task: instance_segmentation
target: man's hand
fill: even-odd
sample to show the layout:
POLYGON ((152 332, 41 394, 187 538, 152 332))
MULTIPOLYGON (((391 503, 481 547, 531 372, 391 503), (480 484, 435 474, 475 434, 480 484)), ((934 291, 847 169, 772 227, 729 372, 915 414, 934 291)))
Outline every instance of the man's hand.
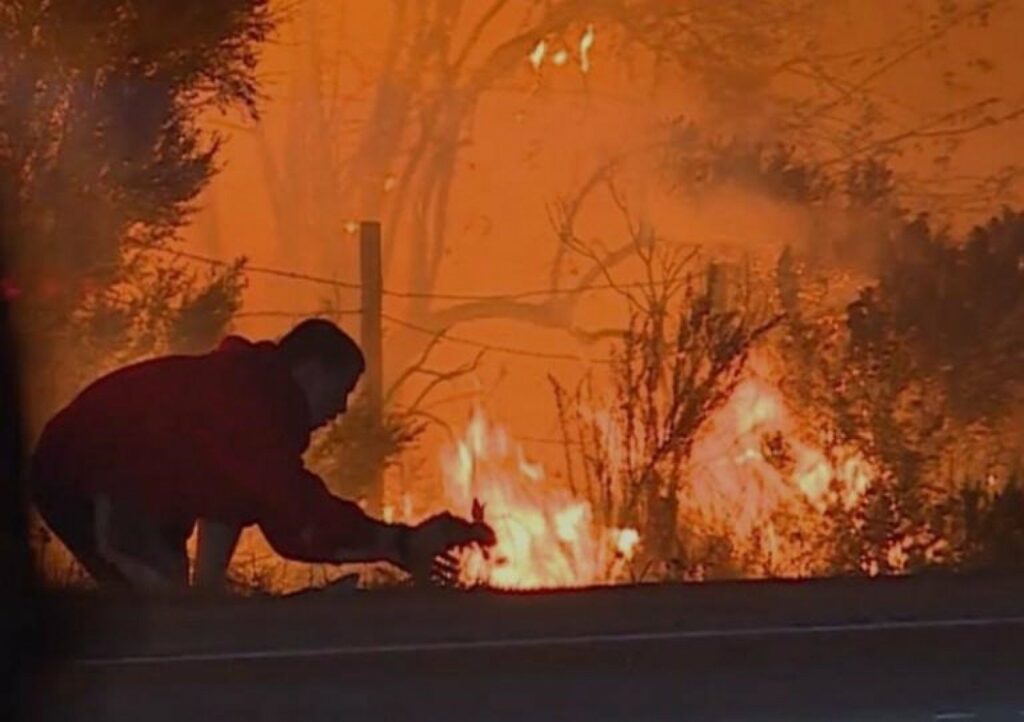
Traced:
POLYGON ((495 532, 483 520, 469 521, 446 512, 434 516, 407 531, 402 544, 400 565, 411 574, 417 583, 431 582, 451 585, 457 582, 459 573, 458 562, 454 552, 462 548, 475 545, 483 547, 493 546, 496 542, 495 532))

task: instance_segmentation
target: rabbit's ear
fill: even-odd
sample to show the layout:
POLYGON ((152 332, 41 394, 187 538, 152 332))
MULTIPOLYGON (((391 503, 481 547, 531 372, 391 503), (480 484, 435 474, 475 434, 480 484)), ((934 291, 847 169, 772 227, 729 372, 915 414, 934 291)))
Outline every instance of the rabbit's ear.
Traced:
POLYGON ((480 502, 479 500, 474 498, 471 513, 472 522, 483 522, 485 515, 485 505, 480 502))

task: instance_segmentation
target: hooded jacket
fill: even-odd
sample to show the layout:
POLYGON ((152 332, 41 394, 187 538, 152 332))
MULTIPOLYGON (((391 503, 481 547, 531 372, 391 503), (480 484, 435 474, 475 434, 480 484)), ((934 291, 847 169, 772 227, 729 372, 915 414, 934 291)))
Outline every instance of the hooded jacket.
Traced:
POLYGON ((271 546, 284 557, 311 562, 339 561, 341 550, 372 548, 377 530, 384 525, 368 517, 357 505, 331 495, 321 479, 304 467, 302 456, 310 437, 307 401, 271 342, 253 343, 239 337, 228 337, 215 352, 194 356, 178 355, 162 357, 122 368, 92 383, 48 423, 33 454, 33 484, 51 495, 106 495, 114 504, 123 503, 164 529, 181 529, 185 537, 199 517, 243 525, 258 524, 271 546))

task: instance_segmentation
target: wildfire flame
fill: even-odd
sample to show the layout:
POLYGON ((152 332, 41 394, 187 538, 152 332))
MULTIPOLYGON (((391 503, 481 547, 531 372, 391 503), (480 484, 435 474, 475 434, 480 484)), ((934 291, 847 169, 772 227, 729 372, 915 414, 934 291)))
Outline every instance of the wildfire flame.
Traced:
MULTIPOLYGON (((728 533, 738 553, 753 552, 774 575, 801 576, 810 573, 818 550, 804 546, 785 534, 793 529, 776 527, 781 511, 788 525, 795 521, 812 533, 829 503, 854 504, 876 477, 878 472, 859 450, 828 444, 794 410, 771 379, 770 366, 763 361, 751 366, 760 367, 761 375, 752 370, 723 405, 712 414, 698 434, 686 465, 680 470, 682 487, 678 522, 680 529, 693 526, 728 533)), ((611 477, 627 479, 630 467, 627 457, 646 454, 643 431, 628 430, 612 409, 587 410, 588 417, 595 425, 611 477)), ((610 499, 613 504, 622 502, 620 490, 613 485, 610 499)), ((813 539, 810 532, 801 538, 813 539)))
POLYGON ((695 493, 704 505, 727 513, 735 525, 745 528, 785 497, 800 493, 815 506, 824 505, 831 481, 838 480, 847 493, 846 501, 851 502, 866 489, 873 476, 871 465, 856 451, 841 449, 830 455, 809 441, 777 388, 762 379, 751 377, 740 383, 727 403, 709 421, 694 447, 691 474, 695 493))
POLYGON ((446 496, 453 508, 466 514, 485 515, 497 535, 497 545, 489 551, 469 550, 462 557, 462 582, 468 585, 482 584, 502 589, 529 589, 594 585, 613 582, 636 552, 641 539, 636 530, 602 528, 596 523, 589 503, 574 497, 569 490, 547 480, 543 466, 527 460, 520 445, 514 442, 502 427, 491 424, 479 408, 474 413, 462 438, 442 452, 446 496))
MULTIPOLYGON (((474 412, 462 437, 441 452, 447 504, 457 512, 492 524, 498 541, 491 551, 471 550, 463 553, 460 581, 468 586, 483 585, 506 589, 529 589, 596 585, 624 581, 643 541, 636 528, 602 527, 588 500, 578 498, 566 487, 547 477, 543 466, 526 458, 522 447, 478 408, 474 412)), ((773 525, 776 511, 794 501, 811 518, 824 509, 837 482, 845 503, 852 503, 868 488, 876 471, 857 450, 816 446, 813 432, 805 427, 775 385, 752 373, 739 384, 728 401, 709 419, 696 440, 684 474, 687 482, 681 508, 728 528, 739 544, 750 543, 758 533, 767 547, 773 573, 798 576, 806 573, 806 550, 789 549, 780 539, 784 537, 773 525)), ((611 464, 615 465, 625 439, 611 412, 595 412, 611 464)))
POLYGON ((761 378, 749 377, 738 386, 727 403, 710 418, 694 446, 688 471, 690 482, 686 503, 705 519, 721 521, 738 540, 752 539, 759 529, 767 545, 774 574, 800 576, 807 573, 806 562, 815 554, 813 549, 782 548, 779 542, 781 535, 775 525, 774 514, 786 504, 803 504, 808 524, 833 499, 829 496, 833 489, 840 489, 839 502, 850 506, 867 489, 876 475, 876 470, 859 450, 844 448, 827 449, 815 443, 814 430, 804 427, 777 387, 761 378))

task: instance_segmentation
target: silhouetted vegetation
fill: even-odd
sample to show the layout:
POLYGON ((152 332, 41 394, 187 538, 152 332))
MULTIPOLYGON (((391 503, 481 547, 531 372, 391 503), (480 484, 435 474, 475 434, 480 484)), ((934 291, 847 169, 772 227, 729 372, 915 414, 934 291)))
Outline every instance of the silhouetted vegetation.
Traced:
MULTIPOLYGON (((281 259, 299 242, 333 273, 355 246, 338 243, 351 219, 380 219, 386 226, 384 263, 407 262, 389 303, 401 296, 402 333, 421 334, 387 361, 397 380, 387 391, 382 416, 361 402, 317 437, 308 458, 339 494, 361 497, 375 474, 415 446, 426 423, 445 424, 426 399, 458 378, 476 372, 481 357, 445 370, 427 364, 432 349, 458 324, 498 319, 561 331, 595 351, 611 338, 610 361, 571 391, 555 383, 565 437, 567 482, 604 526, 639 530, 642 566, 655 576, 692 579, 785 574, 876 574, 946 568, 1019 567, 1024 538, 1020 429, 1024 357, 1024 213, 1008 209, 962 237, 945 228, 948 216, 979 203, 990 214, 996 188, 1020 169, 989 173, 971 192, 955 198, 895 168, 908 147, 943 169, 963 137, 1022 117, 1017 97, 972 97, 933 112, 893 101, 874 81, 880 74, 940 48, 959 29, 985 27, 993 3, 911 2, 917 23, 887 44, 834 51, 817 42, 830 8, 801 0, 750 3, 745 0, 532 0, 520 3, 396 2, 382 18, 388 49, 372 62, 353 61, 363 98, 351 99, 342 61, 329 71, 316 2, 300 4, 303 76, 286 96, 284 157, 278 159, 262 125, 241 125, 258 146, 281 259), (529 111, 552 94, 589 93, 596 48, 601 62, 634 72, 652 98, 665 81, 688 102, 701 98, 700 121, 679 120, 584 154, 579 186, 538 208, 551 224, 542 289, 446 295, 437 288, 455 237, 483 242, 454 212, 453 196, 473 183, 464 172, 490 97, 500 90, 529 111), (807 227, 767 269, 749 261, 742 282, 730 275, 710 242, 699 254, 655 233, 615 173, 653 158, 678 201, 697 204, 724 188, 799 213, 807 227), (747 528, 689 502, 700 479, 690 462, 701 435, 745 380, 758 356, 773 370, 772 383, 799 422, 786 431, 766 430, 748 456, 780 478, 768 511, 747 528), (811 492, 797 488, 799 444, 818 449, 826 485, 811 492), (596 328, 583 326, 580 305, 600 289, 623 300, 596 328), (585 209, 620 209, 624 228, 589 229, 585 209), (870 470, 870 483, 842 470, 852 457, 870 470)), ((23 333, 35 427, 80 386, 108 368, 156 353, 207 350, 224 334, 242 303, 244 259, 200 272, 177 254, 180 233, 217 170, 222 138, 203 121, 225 111, 258 118, 258 52, 276 26, 270 0, 25 0, 0 7, 0 155, 11 266, 0 284, 23 333)), ((953 52, 950 60, 972 77, 990 71, 989 61, 953 52)), ((271 585, 266 570, 251 560, 248 577, 254 586, 271 585)))
POLYGON ((254 116, 259 98, 254 74, 261 46, 274 23, 267 0, 213 0, 197 4, 160 0, 98 0, 87 2, 8 2, 0 13, 0 163, 14 181, 16 202, 10 255, 13 262, 6 285, 25 335, 35 411, 44 415, 63 397, 110 364, 166 350, 207 348, 218 339, 239 302, 239 264, 208 275, 195 273, 168 254, 197 197, 215 171, 220 139, 200 125, 203 114, 235 108, 254 116))
POLYGON ((840 492, 831 496, 824 534, 834 545, 830 568, 835 571, 873 571, 920 570, 933 565, 990 564, 999 556, 993 550, 1012 544, 1021 531, 1006 510, 1019 495, 1015 478, 1022 450, 1014 432, 1021 396, 1024 278, 1024 218, 1009 209, 958 241, 932 229, 924 217, 906 221, 883 245, 885 262, 878 281, 865 286, 842 315, 831 314, 807 298, 815 271, 798 268, 791 253, 784 254, 777 269, 780 301, 787 312, 782 346, 789 369, 786 386, 793 400, 824 428, 823 438, 834 447, 855 447, 868 455, 878 472, 872 484, 849 505, 840 492), (991 480, 977 487, 977 478, 991 480))

